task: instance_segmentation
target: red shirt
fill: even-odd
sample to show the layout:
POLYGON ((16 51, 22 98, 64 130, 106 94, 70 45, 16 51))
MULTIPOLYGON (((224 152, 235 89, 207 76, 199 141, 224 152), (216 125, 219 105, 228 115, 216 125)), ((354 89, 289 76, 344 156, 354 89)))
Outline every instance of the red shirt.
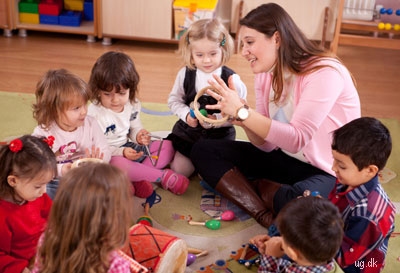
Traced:
POLYGON ((38 242, 40 236, 44 230, 50 210, 52 202, 48 195, 44 194, 43 196, 33 201, 20 205, 9 202, 4 200, 0 200, 0 273, 7 272, 22 272, 24 268, 28 266, 29 262, 35 255, 38 242))

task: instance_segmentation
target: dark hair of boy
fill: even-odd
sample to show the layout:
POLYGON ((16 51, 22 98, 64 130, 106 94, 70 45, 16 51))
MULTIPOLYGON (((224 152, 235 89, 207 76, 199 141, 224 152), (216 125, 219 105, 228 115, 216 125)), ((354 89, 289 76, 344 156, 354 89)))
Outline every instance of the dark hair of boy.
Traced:
POLYGON ((343 222, 340 214, 336 206, 327 199, 311 196, 309 197, 300 197, 289 202, 280 212, 277 217, 276 222, 277 227, 283 239, 288 246, 300 252, 301 255, 310 262, 317 265, 331 261, 336 255, 342 242, 343 236, 343 222))
POLYGON ((332 149, 342 154, 349 156, 360 171, 361 170, 370 165, 376 165, 380 170, 384 168, 391 153, 392 147, 392 140, 389 131, 382 122, 375 118, 369 117, 363 117, 354 120, 335 130, 333 134, 332 149))

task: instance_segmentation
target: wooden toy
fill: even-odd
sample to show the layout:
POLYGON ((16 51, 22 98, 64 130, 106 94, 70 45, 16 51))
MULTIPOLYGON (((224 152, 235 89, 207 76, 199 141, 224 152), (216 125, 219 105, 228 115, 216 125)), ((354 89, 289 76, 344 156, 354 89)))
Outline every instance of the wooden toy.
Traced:
POLYGON ((207 92, 206 91, 210 89, 216 93, 218 93, 218 91, 213 89, 213 87, 209 86, 200 90, 196 95, 193 103, 193 107, 194 113, 196 117, 202 124, 205 128, 219 127, 228 121, 229 117, 230 116, 226 115, 219 119, 214 119, 206 117, 200 112, 198 105, 198 99, 203 95, 207 92))

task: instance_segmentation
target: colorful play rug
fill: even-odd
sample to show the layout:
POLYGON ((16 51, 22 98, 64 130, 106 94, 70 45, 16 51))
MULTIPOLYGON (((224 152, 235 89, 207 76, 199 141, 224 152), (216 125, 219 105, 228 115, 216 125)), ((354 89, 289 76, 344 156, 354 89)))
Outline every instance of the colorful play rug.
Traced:
MULTIPOLYGON (((156 190, 161 198, 160 202, 150 209, 150 213, 153 218, 154 227, 183 239, 189 247, 208 250, 209 255, 199 258, 191 265, 186 268, 186 273, 199 272, 257 272, 255 265, 248 268, 237 262, 245 245, 251 237, 257 234, 267 233, 266 229, 257 224, 254 220, 243 214, 228 202, 211 191, 207 191, 200 185, 200 181, 197 177, 193 177, 188 190, 183 196, 177 196, 160 188, 156 190), (221 222, 221 227, 217 230, 211 230, 203 226, 190 226, 187 221, 190 216, 194 221, 204 222, 227 209, 234 210, 237 217, 234 221, 221 222)), ((0 141, 4 142, 22 134, 30 134, 35 125, 32 115, 32 104, 35 97, 31 94, 0 92, 0 141)), ((396 232, 400 231, 399 212, 400 214, 400 180, 397 176, 400 172, 400 121, 393 119, 380 119, 390 130, 393 141, 393 150, 386 167, 380 174, 380 180, 385 190, 396 207, 397 211, 396 218, 396 232)), ((146 129, 152 132, 169 132, 177 119, 175 116, 171 115, 166 104, 148 103, 142 102, 143 108, 141 119, 146 129)), ((398 272, 400 252, 400 236, 390 238, 385 270, 384 268, 383 273, 398 272)), ((141 205, 144 199, 136 199, 137 218, 144 214, 141 205)), ((238 128, 238 139, 244 139, 245 135, 242 130, 238 128)))

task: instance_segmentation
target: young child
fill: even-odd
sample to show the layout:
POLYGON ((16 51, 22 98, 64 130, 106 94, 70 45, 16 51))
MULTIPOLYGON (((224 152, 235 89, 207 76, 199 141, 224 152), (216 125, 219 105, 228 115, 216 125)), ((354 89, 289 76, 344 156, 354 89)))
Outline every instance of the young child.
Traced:
POLYGON ((384 168, 392 149, 392 143, 390 132, 379 120, 369 117, 364 117, 354 120, 333 132, 332 151, 334 161, 332 169, 336 174, 337 180, 336 186, 329 195, 329 199, 340 209, 344 223, 344 238, 336 259, 345 272, 379 272, 383 269, 389 239, 394 227, 395 208, 388 197, 378 180, 378 172, 384 168))
MULTIPOLYGON (((96 120, 92 117, 87 116, 87 104, 90 97, 89 87, 81 78, 64 69, 48 70, 38 83, 36 89, 36 102, 33 106, 33 116, 39 124, 34 130, 33 135, 40 136, 50 137, 54 139, 52 150, 56 154, 58 173, 59 178, 70 170, 73 161, 82 158, 99 158, 104 160, 104 162, 109 162, 111 155, 107 142, 96 120)), ((53 199, 59 183, 58 179, 54 179, 47 186, 48 195, 53 199)))
POLYGON ((110 51, 100 56, 92 68, 89 84, 93 93, 91 99, 92 103, 89 107, 89 115, 96 118, 111 148, 112 153, 111 164, 116 166, 126 171, 135 188, 136 196, 144 198, 150 196, 153 191, 152 184, 147 181, 161 182, 162 187, 176 194, 184 194, 189 184, 188 178, 169 169, 163 170, 170 162, 175 152, 170 141, 164 140, 161 145, 161 140, 151 141, 150 133, 143 127, 140 118, 141 103, 137 98, 139 75, 131 58, 126 53, 110 51), (158 156, 153 160, 152 156, 158 156), (152 162, 156 162, 155 167, 152 162))
MULTIPOLYGON (((168 105, 172 112, 179 117, 170 134, 167 139, 172 140, 174 147, 177 151, 171 164, 171 169, 188 177, 193 173, 194 167, 190 159, 190 155, 193 144, 201 139, 230 139, 234 140, 236 136, 236 132, 232 124, 228 122, 219 128, 204 128, 195 117, 190 114, 190 106, 198 92, 209 85, 208 80, 213 78, 214 73, 219 76, 228 84, 228 80, 233 83, 240 97, 245 101, 247 94, 247 88, 236 73, 225 65, 229 60, 234 48, 234 43, 229 33, 221 23, 216 19, 202 19, 193 23, 182 36, 179 43, 179 51, 185 66, 179 70, 173 87, 168 99, 168 105)), ((204 95, 197 100, 200 105, 199 109, 204 109, 204 105, 217 103, 217 101, 210 96, 204 95)), ((208 111, 208 117, 216 119, 221 117, 221 114, 212 111, 208 111)))
MULTIPOLYGON (((38 252, 32 273, 58 272, 63 273, 75 272, 120 273, 130 273, 129 263, 118 251, 127 243, 129 236, 129 229, 133 220, 132 215, 133 211, 132 196, 129 190, 131 186, 125 174, 114 166, 104 163, 88 163, 81 167, 74 168, 60 179, 60 187, 55 197, 46 229, 39 242, 38 252)), ((148 272, 146 270, 137 272, 148 272)))
POLYGON ((318 197, 311 196, 307 197, 302 197, 292 200, 281 210, 276 219, 276 223, 280 236, 269 237, 265 235, 256 236, 250 240, 250 243, 255 244, 259 249, 261 256, 260 265, 258 269, 258 273, 271 272, 343 272, 335 262, 334 259, 342 242, 343 234, 343 222, 337 208, 328 200, 318 197))
POLYGON ((46 194, 46 184, 56 176, 57 172, 55 155, 49 147, 45 139, 41 139, 30 135, 26 135, 13 140, 7 145, 0 146, 0 265, 0 272, 6 272, 25 273, 30 272, 30 260, 35 257, 37 243, 42 232, 44 231, 48 216, 50 212, 51 200, 46 194))

